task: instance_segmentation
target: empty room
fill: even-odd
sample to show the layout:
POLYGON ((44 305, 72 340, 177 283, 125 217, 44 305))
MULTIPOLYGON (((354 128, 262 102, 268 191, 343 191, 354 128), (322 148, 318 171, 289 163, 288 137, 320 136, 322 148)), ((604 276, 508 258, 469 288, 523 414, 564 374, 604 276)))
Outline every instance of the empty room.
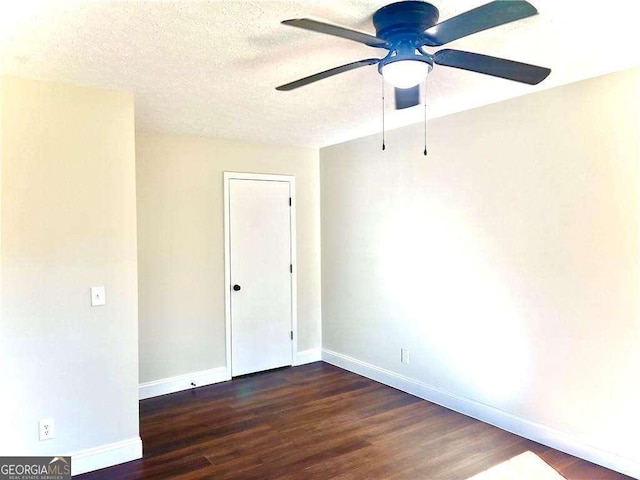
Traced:
POLYGON ((0 479, 309 479, 602 480, 640 478, 640 52, 635 2, 614 0, 603 6, 571 0, 326 1, 306 0, 258 1, 26 0, 0 6, 0 479))

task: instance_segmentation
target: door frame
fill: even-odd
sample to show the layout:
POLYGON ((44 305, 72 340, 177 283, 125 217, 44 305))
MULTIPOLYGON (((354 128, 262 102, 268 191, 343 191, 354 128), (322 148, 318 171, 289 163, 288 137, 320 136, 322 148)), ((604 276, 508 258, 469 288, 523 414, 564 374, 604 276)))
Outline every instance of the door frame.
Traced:
POLYGON ((291 275, 291 328, 293 332, 293 339, 291 343, 291 365, 295 365, 295 360, 297 352, 297 284, 296 239, 296 212, 295 189, 295 177, 291 175, 267 174, 236 172, 223 172, 224 186, 224 251, 225 277, 224 281, 225 295, 225 341, 227 380, 232 379, 231 324, 231 300, 230 225, 230 180, 250 180, 288 182, 291 200, 290 213, 290 246, 292 270, 291 275))

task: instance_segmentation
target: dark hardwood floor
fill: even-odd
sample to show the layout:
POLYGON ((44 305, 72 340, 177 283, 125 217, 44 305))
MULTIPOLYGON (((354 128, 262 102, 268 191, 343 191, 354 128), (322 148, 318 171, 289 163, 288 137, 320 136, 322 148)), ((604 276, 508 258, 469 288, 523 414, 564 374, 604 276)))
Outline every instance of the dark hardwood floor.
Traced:
POLYGON ((141 432, 144 448, 144 459, 75 477, 79 479, 330 479, 465 479, 528 450, 534 452, 569 480, 609 480, 630 478, 522 438, 426 401, 324 363, 318 363, 251 375, 228 382, 146 400, 140 402, 141 432))

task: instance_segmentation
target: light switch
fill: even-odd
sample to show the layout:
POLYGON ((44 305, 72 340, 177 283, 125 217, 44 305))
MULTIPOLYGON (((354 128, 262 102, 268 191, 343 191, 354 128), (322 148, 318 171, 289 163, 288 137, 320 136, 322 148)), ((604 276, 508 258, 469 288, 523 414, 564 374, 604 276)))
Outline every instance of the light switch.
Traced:
POLYGON ((105 286, 96 286, 91 288, 91 306, 102 306, 106 305, 105 286))

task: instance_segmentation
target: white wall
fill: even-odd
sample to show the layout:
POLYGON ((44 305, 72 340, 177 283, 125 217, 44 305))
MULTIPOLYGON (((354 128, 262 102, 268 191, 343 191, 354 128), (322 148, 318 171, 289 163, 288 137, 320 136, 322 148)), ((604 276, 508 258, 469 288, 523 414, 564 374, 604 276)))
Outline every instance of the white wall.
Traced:
POLYGON ((381 152, 379 135, 321 149, 323 348, 558 431, 578 442, 633 461, 640 472, 638 443, 640 392, 639 258, 639 70, 629 70, 429 121, 429 157, 422 157, 422 126, 416 125, 387 133, 387 152, 381 152), (400 348, 410 349, 410 365, 400 364, 400 348))
POLYGON ((319 349, 321 344, 319 168, 317 149, 265 145, 211 138, 141 133, 137 135, 136 150, 137 160, 140 344, 140 382, 149 382, 225 366, 223 179, 223 171, 286 174, 294 175, 296 179, 297 213, 298 351, 319 349))
POLYGON ((2 320, 2 254, 2 237, 1 233, 2 223, 2 194, 1 192, 4 150, 3 144, 4 116, 4 76, 0 75, 0 325, 2 320))
POLYGON ((0 321, 0 426, 0 455, 63 455, 80 453, 73 471, 105 466, 105 460, 86 450, 111 446, 106 462, 126 460, 140 454, 138 419, 137 280, 134 119, 133 95, 9 77, 3 81, 2 127, 1 240, 2 307, 0 321), (54 418, 56 438, 42 442, 38 440, 38 419, 54 418), (108 305, 91 309, 89 291, 91 285, 105 285, 108 305))

